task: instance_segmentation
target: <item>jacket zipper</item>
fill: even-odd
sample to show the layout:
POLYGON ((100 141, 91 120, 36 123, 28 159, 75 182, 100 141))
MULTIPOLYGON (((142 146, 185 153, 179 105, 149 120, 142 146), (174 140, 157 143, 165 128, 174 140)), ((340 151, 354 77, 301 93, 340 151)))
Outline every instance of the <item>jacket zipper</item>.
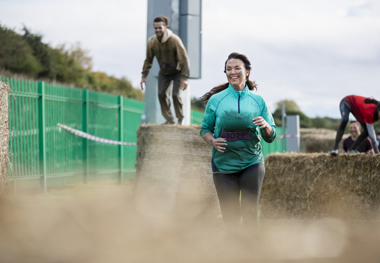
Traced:
POLYGON ((240 113, 240 95, 239 93, 238 104, 238 113, 240 113))

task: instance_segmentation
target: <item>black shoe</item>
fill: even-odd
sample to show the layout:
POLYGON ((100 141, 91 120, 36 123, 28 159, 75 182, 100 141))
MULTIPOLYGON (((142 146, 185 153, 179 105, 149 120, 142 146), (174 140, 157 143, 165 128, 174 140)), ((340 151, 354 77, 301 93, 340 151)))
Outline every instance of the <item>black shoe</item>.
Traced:
POLYGON ((178 119, 178 125, 182 125, 183 119, 178 119))
POLYGON ((166 121, 166 122, 161 125, 169 125, 174 124, 174 121, 166 121))

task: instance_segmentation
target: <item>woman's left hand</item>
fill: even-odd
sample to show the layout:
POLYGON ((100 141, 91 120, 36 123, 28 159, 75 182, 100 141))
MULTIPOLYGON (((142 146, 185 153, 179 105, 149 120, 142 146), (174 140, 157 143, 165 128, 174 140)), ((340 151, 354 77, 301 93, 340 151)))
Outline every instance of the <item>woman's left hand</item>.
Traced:
POLYGON ((256 118, 252 119, 254 124, 260 128, 260 129, 264 129, 265 128, 270 127, 268 123, 267 123, 263 117, 259 116, 260 117, 254 117, 256 118))
POLYGON ((260 116, 253 119, 254 124, 260 128, 261 129, 262 129, 265 136, 270 136, 271 132, 272 132, 272 128, 266 121, 263 117, 260 116))

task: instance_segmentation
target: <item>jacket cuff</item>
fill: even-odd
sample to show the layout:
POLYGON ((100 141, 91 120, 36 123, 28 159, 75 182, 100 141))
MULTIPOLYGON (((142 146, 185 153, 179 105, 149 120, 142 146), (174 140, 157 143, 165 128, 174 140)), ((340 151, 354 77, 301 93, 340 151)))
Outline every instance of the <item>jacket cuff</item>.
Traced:
POLYGON ((271 125, 272 130, 270 135, 268 137, 264 135, 264 132, 262 135, 263 138, 267 143, 271 143, 275 140, 276 136, 276 128, 272 126, 271 125))
POLYGON ((203 138, 205 137, 203 136, 207 133, 213 133, 211 131, 205 130, 200 130, 200 134, 202 137, 203 138))

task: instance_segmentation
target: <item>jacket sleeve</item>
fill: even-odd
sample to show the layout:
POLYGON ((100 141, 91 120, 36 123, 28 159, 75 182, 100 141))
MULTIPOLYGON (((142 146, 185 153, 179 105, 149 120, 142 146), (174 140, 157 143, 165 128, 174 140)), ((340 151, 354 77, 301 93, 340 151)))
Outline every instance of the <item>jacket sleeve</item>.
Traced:
POLYGON ((276 137, 277 133, 276 132, 276 126, 272 115, 267 106, 266 102, 263 99, 262 102, 262 110, 261 115, 265 120, 272 128, 272 131, 269 137, 266 137, 262 129, 260 129, 260 132, 263 139, 268 143, 270 143, 274 141, 276 137))
POLYGON ((149 73, 150 69, 152 66, 154 55, 152 48, 152 46, 151 41, 148 41, 147 46, 146 54, 146 58, 144 62, 142 74, 142 77, 146 78, 149 73))
POLYGON ((182 78, 184 79, 188 79, 190 76, 190 68, 188 56, 185 48, 180 38, 178 36, 178 40, 176 45, 177 57, 178 62, 181 69, 182 78))
POLYGON ((215 118, 216 120, 215 112, 215 108, 213 104, 210 99, 207 104, 202 122, 202 123, 200 131, 201 136, 204 137, 205 134, 209 132, 210 133, 214 134, 215 128, 215 118))

